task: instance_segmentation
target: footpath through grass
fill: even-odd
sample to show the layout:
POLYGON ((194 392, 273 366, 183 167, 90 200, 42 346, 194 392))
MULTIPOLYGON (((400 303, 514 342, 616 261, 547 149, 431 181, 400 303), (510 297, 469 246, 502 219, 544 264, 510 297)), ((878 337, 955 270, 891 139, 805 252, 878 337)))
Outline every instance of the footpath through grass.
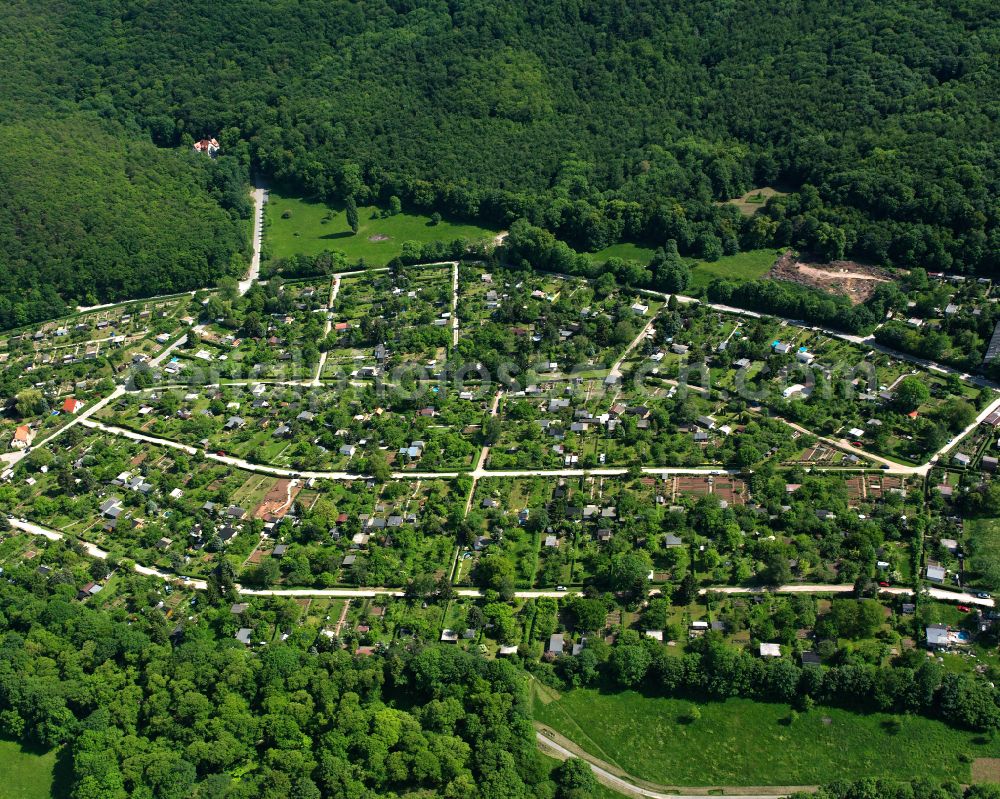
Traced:
POLYGON ((701 718, 689 724, 681 721, 691 704, 684 700, 646 697, 636 692, 604 693, 591 689, 570 690, 557 699, 534 697, 534 717, 577 743, 583 749, 641 779, 665 785, 688 786, 724 785, 747 786, 824 784, 837 779, 876 777, 907 780, 921 778, 971 780, 970 758, 1000 756, 1000 742, 990 742, 989 737, 951 728, 943 723, 922 717, 877 713, 864 715, 833 708, 814 708, 788 724, 789 706, 738 699, 700 704, 701 718))
POLYGON ((379 209, 373 206, 358 207, 359 229, 357 235, 351 232, 342 207, 286 196, 271 190, 265 210, 267 221, 264 233, 265 241, 272 258, 284 258, 299 254, 314 255, 326 250, 343 252, 352 263, 363 257, 372 265, 381 266, 401 253, 403 242, 453 241, 458 238, 466 238, 471 241, 492 240, 496 232, 475 225, 442 221, 434 226, 429 216, 407 213, 381 218, 379 209), (289 218, 282 218, 286 212, 290 212, 289 218))
POLYGON ((0 739, 0 796, 4 799, 50 799, 64 795, 56 782, 58 749, 42 754, 37 754, 23 749, 19 743, 0 739))

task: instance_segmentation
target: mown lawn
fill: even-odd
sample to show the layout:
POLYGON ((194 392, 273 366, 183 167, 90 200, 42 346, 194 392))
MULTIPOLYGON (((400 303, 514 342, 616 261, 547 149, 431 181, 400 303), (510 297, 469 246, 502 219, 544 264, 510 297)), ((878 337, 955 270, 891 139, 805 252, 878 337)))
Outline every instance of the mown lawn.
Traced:
POLYGON ((385 218, 379 218, 380 209, 370 206, 358 208, 359 232, 352 235, 342 207, 282 195, 272 189, 265 210, 267 222, 264 233, 266 247, 272 258, 288 257, 298 254, 315 255, 325 250, 343 252, 351 263, 363 257, 371 264, 381 266, 400 253, 404 242, 450 241, 463 237, 474 241, 494 238, 496 232, 475 225, 445 221, 431 226, 429 216, 405 213, 385 218), (292 212, 289 218, 281 218, 286 211, 292 212))
POLYGON ((0 739, 0 795, 5 799, 48 799, 61 793, 54 789, 55 775, 58 751, 54 750, 44 754, 36 754, 23 749, 19 743, 0 739))
POLYGON ((772 249, 760 249, 740 253, 730 256, 725 256, 713 262, 697 261, 691 270, 690 289, 705 287, 718 278, 741 280, 755 280, 767 273, 778 257, 778 253, 772 249))
POLYGON ((996 757, 1000 752, 1000 742, 990 743, 986 737, 948 727, 940 722, 917 716, 906 717, 880 713, 861 715, 840 709, 818 708, 802 714, 788 725, 789 706, 736 699, 699 705, 701 717, 689 725, 680 721, 692 703, 682 700, 645 697, 635 692, 607 694, 591 689, 569 691, 546 705, 536 695, 534 709, 536 719, 563 734, 592 754, 615 764, 636 777, 667 785, 693 786, 708 785, 809 785, 862 777, 954 779, 969 782, 971 766, 958 759, 963 752, 974 757, 996 757), (902 726, 893 734, 890 723, 898 719, 902 726))

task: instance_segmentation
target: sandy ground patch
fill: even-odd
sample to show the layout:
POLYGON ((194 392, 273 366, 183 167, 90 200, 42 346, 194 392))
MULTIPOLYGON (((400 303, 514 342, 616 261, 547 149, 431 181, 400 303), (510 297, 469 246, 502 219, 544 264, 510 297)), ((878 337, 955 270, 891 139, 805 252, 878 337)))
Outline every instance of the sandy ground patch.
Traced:
POLYGON ((977 784, 982 783, 1000 783, 1000 758, 974 758, 972 765, 972 782, 977 784))
POLYGON ((869 298, 880 283, 887 282, 894 279, 892 274, 881 268, 852 261, 838 260, 827 263, 817 263, 798 257, 791 251, 786 251, 765 276, 765 278, 790 282, 849 298, 852 304, 860 304, 869 298))

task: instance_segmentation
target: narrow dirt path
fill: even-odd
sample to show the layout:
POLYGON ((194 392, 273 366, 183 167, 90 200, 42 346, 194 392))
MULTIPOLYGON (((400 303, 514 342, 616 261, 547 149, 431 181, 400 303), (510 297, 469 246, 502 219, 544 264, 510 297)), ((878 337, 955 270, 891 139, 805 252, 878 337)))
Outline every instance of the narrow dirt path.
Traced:
POLYGON ((348 598, 345 602, 335 627, 334 631, 335 635, 339 636, 342 628, 346 621, 347 616, 352 600, 348 598))
MULTIPOLYGON (((333 305, 339 293, 341 279, 340 275, 334 275, 332 280, 327 309, 327 317, 324 327, 324 340, 328 337, 332 329, 333 322, 332 317, 332 311, 333 305)), ((319 386, 321 383, 321 378, 327 359, 328 353, 324 350, 320 355, 313 381, 314 385, 319 386)))
POLYGON ((459 286, 459 262, 456 261, 452 263, 452 304, 451 308, 452 338, 452 344, 453 348, 457 348, 459 341, 459 325, 457 313, 458 294, 459 286))

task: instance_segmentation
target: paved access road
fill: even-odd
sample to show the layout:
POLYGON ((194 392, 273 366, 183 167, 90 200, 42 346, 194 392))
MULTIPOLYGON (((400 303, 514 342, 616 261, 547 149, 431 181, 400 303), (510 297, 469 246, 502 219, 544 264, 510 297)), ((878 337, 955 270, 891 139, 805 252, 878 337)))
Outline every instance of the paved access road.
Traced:
POLYGON ((260 268, 260 257, 263 228, 263 211, 266 200, 266 190, 258 185, 252 192, 254 207, 254 222, 252 242, 252 254, 250 267, 246 276, 238 285, 240 295, 244 295, 259 278, 260 268))

